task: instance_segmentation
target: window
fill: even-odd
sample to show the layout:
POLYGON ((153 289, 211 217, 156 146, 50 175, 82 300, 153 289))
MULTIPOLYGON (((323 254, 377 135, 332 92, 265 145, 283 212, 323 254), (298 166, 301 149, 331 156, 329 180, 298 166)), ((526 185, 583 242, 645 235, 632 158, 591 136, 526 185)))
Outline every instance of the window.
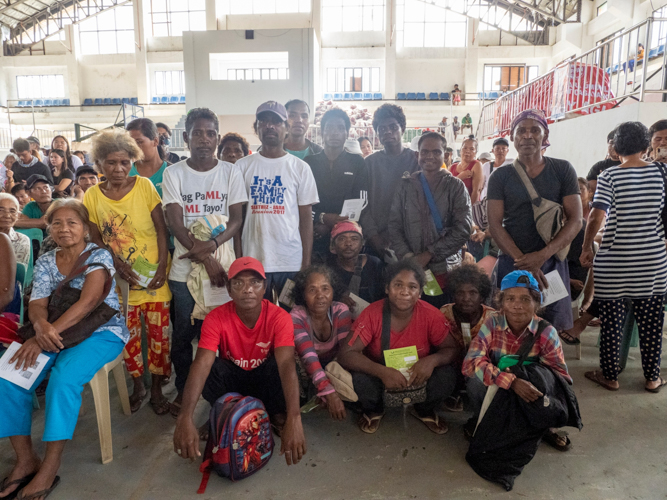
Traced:
POLYGON ((597 16, 599 16, 607 11, 607 2, 604 2, 597 7, 597 16))
MULTIPOLYGON (((662 45, 665 45, 667 41, 667 21, 656 21, 653 25, 650 48, 656 48, 662 45)), ((660 18, 664 19, 667 18, 667 6, 661 8, 654 11, 652 16, 655 18, 660 18)))
POLYGON ((322 27, 322 31, 329 32, 354 31, 380 31, 384 30, 385 0, 322 0, 322 9, 321 13, 322 27))
POLYGON ((221 0, 221 14, 264 14, 287 13, 307 13, 311 11, 311 0, 221 0))
POLYGON ((209 53, 210 71, 210 80, 289 80, 289 71, 288 52, 258 52, 254 53, 209 53))
MULTIPOLYGON (((467 17, 443 8, 435 4, 428 4, 419 0, 397 0, 397 34, 398 46, 407 47, 465 47, 467 43, 467 17)), ((448 4, 454 8, 452 4, 465 3, 465 0, 451 0, 448 4)), ((443 0, 437 2, 444 4, 443 0)))
POLYGON ((497 66, 485 65, 484 72, 484 91, 506 92, 511 91, 538 77, 539 70, 539 66, 515 66, 511 65, 503 66, 497 66))
POLYGON ((134 53, 135 49, 133 13, 133 5, 130 3, 104 11, 98 15, 82 21, 79 26, 81 48, 83 55, 134 53))
POLYGON ((65 97, 64 84, 64 75, 31 75, 29 76, 17 76, 17 87, 18 99, 28 99, 61 98, 65 97))
POLYGON ((380 92, 380 67, 374 67, 372 68, 328 68, 327 72, 326 87, 328 92, 380 92))
POLYGON ((182 36, 183 31, 199 31, 206 30, 206 21, 205 0, 151 0, 151 19, 153 31, 153 36, 182 36))
POLYGON ((604 68, 608 68, 620 63, 621 57, 621 51, 623 43, 623 37, 616 38, 611 44, 607 44, 608 41, 622 33, 624 30, 620 30, 596 42, 596 46, 602 46, 600 50, 596 50, 595 55, 595 61, 597 65, 604 68))
POLYGON ((159 96, 166 95, 185 95, 184 70, 178 71, 155 71, 155 95, 159 96))

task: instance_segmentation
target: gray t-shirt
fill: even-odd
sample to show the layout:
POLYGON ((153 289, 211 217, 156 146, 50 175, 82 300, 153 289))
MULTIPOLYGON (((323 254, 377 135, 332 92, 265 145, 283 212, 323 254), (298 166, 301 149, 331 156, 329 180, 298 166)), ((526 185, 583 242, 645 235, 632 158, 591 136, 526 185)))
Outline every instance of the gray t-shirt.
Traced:
MULTIPOLYGON (((513 166, 509 165, 499 169, 494 169, 489 179, 487 200, 500 200, 504 202, 503 225, 521 252, 525 254, 543 249, 546 245, 537 230, 534 218, 532 205, 527 190, 513 166)), ((544 157, 545 165, 541 173, 531 180, 538 194, 544 198, 562 205, 564 196, 579 194, 580 190, 575 169, 568 161, 544 157)))

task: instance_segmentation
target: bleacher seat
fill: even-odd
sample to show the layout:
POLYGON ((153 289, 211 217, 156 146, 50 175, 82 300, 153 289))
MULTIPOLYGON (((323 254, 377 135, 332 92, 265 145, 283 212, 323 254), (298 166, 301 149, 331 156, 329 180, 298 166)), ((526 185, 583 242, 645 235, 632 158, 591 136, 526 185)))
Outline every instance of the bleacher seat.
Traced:
POLYGON ((619 68, 619 64, 615 64, 612 70, 612 73, 614 73, 618 72, 619 68))
POLYGON ((353 95, 353 99, 356 100, 362 100, 363 98, 363 94, 360 92, 355 92, 353 95))
POLYGON ((70 100, 68 97, 67 99, 63 99, 61 105, 64 106, 70 106, 70 100))
POLYGON ((429 100, 439 100, 439 96, 437 92, 433 92, 429 93, 429 100))
POLYGON ((181 95, 179 99, 179 102, 184 104, 185 102, 186 104, 186 97, 185 95, 181 95))
POLYGON ((323 94, 323 99, 326 100, 331 100, 333 99, 333 95, 330 93, 327 93, 323 94))
POLYGON ((178 103, 179 101, 179 96, 171 96, 170 99, 170 103, 178 103))
POLYGON ((418 100, 426 100, 426 98, 425 93, 421 92, 418 92, 416 98, 418 100))
POLYGON ((499 98, 500 96, 499 92, 495 91, 489 93, 489 98, 494 100, 499 98))
POLYGON ((343 98, 343 94, 341 93, 334 93, 333 96, 333 100, 342 100, 343 98))
POLYGON ((658 56, 658 47, 651 49, 648 54, 648 58, 651 59, 658 56))
POLYGON ((168 104, 169 102, 169 97, 167 96, 162 96, 160 99, 160 103, 163 104, 168 104))
POLYGON ((478 92, 478 99, 480 100, 484 100, 485 98, 485 94, 480 92, 479 94, 478 92))
POLYGON ((94 101, 94 105, 102 105, 104 104, 104 100, 100 98, 95 98, 94 101))
POLYGON ((38 99, 34 101, 34 106, 44 106, 44 101, 40 99, 38 99))
POLYGON ((62 99, 54 99, 52 103, 53 106, 61 106, 62 99))
POLYGON ((93 100, 89 98, 85 98, 83 104, 85 106, 92 106, 93 104, 93 100))
POLYGON ((121 101, 122 104, 128 104, 130 103, 130 99, 128 98, 122 98, 121 101))
POLYGON ((374 93, 373 96, 373 100, 382 100, 382 97, 383 99, 382 93, 374 93))
POLYGON ((445 92, 441 93, 440 94, 440 100, 450 100, 450 96, 449 93, 445 92))
POLYGON ((406 94, 404 93, 398 93, 396 99, 399 100, 405 100, 406 98, 406 94))
POLYGON ((156 96, 153 96, 152 99, 151 103, 154 104, 159 104, 160 102, 160 98, 156 96))
POLYGON ((366 100, 372 100, 373 96, 372 93, 363 93, 363 99, 366 100))
POLYGON ((346 91, 343 95, 343 100, 352 100, 353 98, 353 93, 347 92, 346 91))
POLYGON ((406 99, 409 100, 416 100, 417 98, 417 94, 413 92, 409 92, 408 94, 407 92, 406 99))
POLYGON ((665 50, 665 44, 663 44, 658 47, 658 51, 657 55, 661 55, 664 54, 665 50))
POLYGON ((138 99, 137 97, 133 97, 131 98, 130 99, 130 103, 133 105, 138 105, 138 99))
POLYGON ((27 101, 19 100, 17 104, 17 107, 26 107, 27 105, 27 101))
POLYGON ((111 105, 111 98, 104 98, 103 100, 103 104, 106 105, 111 105))
POLYGON ((119 98, 112 98, 111 104, 116 105, 120 105, 121 103, 121 99, 119 98))

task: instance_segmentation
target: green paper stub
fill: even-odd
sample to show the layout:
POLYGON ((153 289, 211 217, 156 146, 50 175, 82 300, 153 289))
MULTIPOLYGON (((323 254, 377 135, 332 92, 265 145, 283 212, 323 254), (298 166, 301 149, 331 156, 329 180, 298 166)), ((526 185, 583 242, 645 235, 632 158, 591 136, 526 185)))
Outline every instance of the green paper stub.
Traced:
POLYGON ((441 288, 431 270, 426 270, 425 274, 427 279, 426 284, 423 289, 423 292, 427 295, 432 296, 436 296, 443 295, 443 292, 441 288))

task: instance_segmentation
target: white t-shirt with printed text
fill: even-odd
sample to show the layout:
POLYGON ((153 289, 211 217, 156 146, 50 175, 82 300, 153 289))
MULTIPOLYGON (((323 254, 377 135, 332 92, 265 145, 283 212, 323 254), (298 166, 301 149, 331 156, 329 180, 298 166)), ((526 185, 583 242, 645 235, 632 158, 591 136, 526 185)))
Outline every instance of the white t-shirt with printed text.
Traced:
MULTIPOLYGON (((205 172, 198 172, 187 165, 187 161, 182 161, 166 168, 164 172, 162 185, 163 193, 163 207, 173 203, 180 205, 183 211, 183 223, 187 229, 198 219, 207 215, 223 215, 229 217, 228 206, 248 201, 243 179, 238 168, 229 162, 218 161, 217 167, 205 172)), ((191 269, 191 260, 178 258, 188 250, 174 237, 175 249, 169 279, 180 282, 186 282, 191 269)))
POLYGON ((312 205, 319 202, 317 187, 309 165, 295 156, 288 154, 279 158, 265 158, 259 152, 238 160, 235 165, 243 173, 248 199, 248 207, 242 237, 243 255, 254 257, 262 263, 266 272, 294 272, 300 270, 302 263, 302 244, 299 228, 299 206, 312 205))

